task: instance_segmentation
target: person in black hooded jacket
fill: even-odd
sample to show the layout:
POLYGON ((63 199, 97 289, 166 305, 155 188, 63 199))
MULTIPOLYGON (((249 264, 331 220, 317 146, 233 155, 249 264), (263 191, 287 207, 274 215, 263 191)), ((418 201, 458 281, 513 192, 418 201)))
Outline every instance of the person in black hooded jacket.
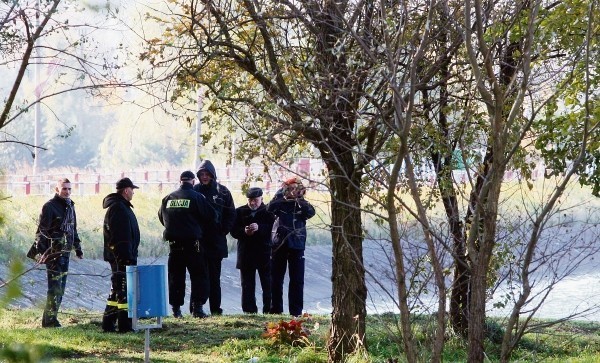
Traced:
POLYGON ((107 195, 103 201, 103 208, 107 209, 103 224, 104 246, 104 260, 110 263, 111 269, 111 289, 103 317, 102 328, 105 332, 116 332, 115 323, 120 333, 132 331, 132 319, 128 317, 127 291, 126 280, 126 266, 130 265, 137 266, 138 249, 140 241, 140 232, 137 220, 131 202, 135 189, 139 188, 128 178, 123 178, 116 182, 117 192, 107 195))
POLYGON ((235 207, 231 193, 226 187, 216 181, 217 177, 215 168, 209 160, 203 160, 200 165, 197 174, 200 183, 194 186, 194 190, 204 195, 205 197, 213 207, 217 216, 217 223, 210 223, 205 225, 203 242, 205 246, 209 276, 210 284, 209 303, 211 315, 222 315, 221 302, 221 282, 220 282, 222 259, 228 257, 228 251, 226 235, 231 231, 235 218, 235 207))

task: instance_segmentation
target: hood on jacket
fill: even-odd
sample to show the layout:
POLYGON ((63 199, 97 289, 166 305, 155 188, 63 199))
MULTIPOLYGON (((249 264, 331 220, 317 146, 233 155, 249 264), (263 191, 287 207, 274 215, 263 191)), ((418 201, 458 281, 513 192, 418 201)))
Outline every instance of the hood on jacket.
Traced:
POLYGON ((121 194, 117 193, 111 193, 104 198, 102 204, 104 209, 108 208, 114 204, 118 202, 125 202, 125 204, 130 206, 131 207, 132 207, 131 203, 124 198, 121 194))
POLYGON ((200 176, 201 175, 199 175, 201 171, 206 171, 210 173, 215 181, 216 181, 217 177, 215 168, 211 161, 209 160, 203 160, 200 165, 198 170, 196 174, 199 180, 200 176))

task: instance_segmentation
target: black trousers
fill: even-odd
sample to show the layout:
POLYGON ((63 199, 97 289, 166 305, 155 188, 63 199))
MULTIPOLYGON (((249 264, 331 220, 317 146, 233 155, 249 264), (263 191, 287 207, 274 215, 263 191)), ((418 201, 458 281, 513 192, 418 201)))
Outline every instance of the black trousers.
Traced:
POLYGON ((110 264, 112 274, 111 275, 111 289, 107 301, 102 322, 102 329, 107 332, 116 331, 115 326, 116 324, 119 331, 122 332, 132 331, 132 319, 128 317, 127 287, 126 280, 126 265, 122 262, 112 261, 110 264))
POLYGON ((171 306, 178 307, 184 305, 185 294, 186 290, 186 269, 189 274, 191 283, 190 313, 194 313, 194 310, 202 307, 208 299, 209 289, 208 271, 206 263, 204 249, 199 243, 191 242, 178 242, 172 244, 168 259, 168 268, 169 302, 171 306))
POLYGON ((283 313, 283 288, 286 269, 289 265, 289 280, 288 299, 289 313, 293 316, 301 316, 303 308, 303 293, 305 265, 304 250, 299 250, 291 249, 284 245, 273 250, 272 259, 272 296, 271 313, 278 314, 283 313))
POLYGON ((208 300, 209 300, 210 311, 212 315, 218 315, 222 314, 221 303, 222 298, 221 291, 221 281, 220 281, 222 265, 222 258, 218 252, 214 253, 209 253, 206 258, 208 270, 209 284, 210 282, 209 296, 208 300))
POLYGON ((271 269, 270 262, 262 266, 249 268, 244 268, 240 269, 241 287, 241 300, 242 310, 246 313, 257 313, 258 311, 255 294, 256 284, 256 273, 258 272, 260 282, 262 290, 263 313, 269 313, 271 306, 271 269))
POLYGON ((61 255, 46 262, 47 282, 47 300, 42 319, 42 326, 52 326, 58 323, 57 314, 60 307, 66 286, 69 263, 69 256, 61 255))

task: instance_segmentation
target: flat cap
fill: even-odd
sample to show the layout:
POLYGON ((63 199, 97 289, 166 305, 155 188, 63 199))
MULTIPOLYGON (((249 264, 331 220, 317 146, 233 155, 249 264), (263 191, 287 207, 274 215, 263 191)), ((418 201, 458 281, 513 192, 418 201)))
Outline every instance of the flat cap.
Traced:
POLYGON ((263 195, 263 192, 261 188, 257 187, 250 187, 246 193, 246 197, 249 198, 255 198, 259 197, 263 195))
POLYGON ((194 180, 195 178, 195 174, 191 171, 187 170, 189 171, 184 171, 180 176, 180 181, 185 181, 194 180))
POLYGON ((116 182, 116 189, 118 190, 123 189, 128 187, 136 189, 136 188, 140 188, 138 186, 134 185, 132 181, 128 178, 126 177, 121 179, 116 182))

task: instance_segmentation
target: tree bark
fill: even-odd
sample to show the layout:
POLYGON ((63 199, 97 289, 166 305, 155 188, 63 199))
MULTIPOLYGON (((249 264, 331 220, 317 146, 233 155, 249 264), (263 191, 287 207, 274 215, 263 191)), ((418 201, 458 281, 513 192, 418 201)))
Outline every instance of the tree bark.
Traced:
POLYGON ((332 304, 333 308, 328 346, 329 362, 339 362, 344 361, 344 356, 366 346, 365 337, 365 326, 367 287, 366 289, 362 249, 362 230, 360 205, 361 191, 354 186, 359 185, 356 180, 352 180, 342 177, 334 163, 329 164, 331 177, 330 186, 332 201, 331 209, 332 253, 332 304))

